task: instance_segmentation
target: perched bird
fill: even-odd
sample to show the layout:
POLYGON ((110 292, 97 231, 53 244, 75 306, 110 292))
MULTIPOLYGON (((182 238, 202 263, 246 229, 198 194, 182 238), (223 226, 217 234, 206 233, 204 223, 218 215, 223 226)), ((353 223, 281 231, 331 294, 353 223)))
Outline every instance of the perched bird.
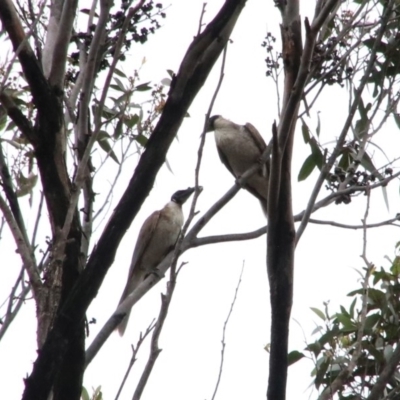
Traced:
MULTIPOLYGON (((184 219, 182 210, 182 206, 189 197, 194 192, 195 188, 189 188, 185 190, 179 190, 173 194, 170 201, 160 210, 154 212, 146 219, 141 228, 139 234, 133 254, 127 282, 119 303, 120 305, 149 274, 155 271, 157 266, 172 249, 174 249, 182 227, 184 219)), ((118 327, 118 330, 121 336, 124 334, 129 318, 130 313, 129 311, 118 327)))
MULTIPOLYGON (((238 125, 226 119, 219 115, 215 115, 210 118, 208 122, 207 131, 215 131, 215 139, 219 156, 222 162, 232 174, 236 178, 240 178, 251 166, 260 161, 260 157, 267 147, 265 142, 258 131, 252 124, 238 125)), ((267 215, 267 209, 268 187, 269 176, 268 163, 263 164, 265 165, 260 166, 260 170, 248 178, 245 187, 252 194, 259 199, 265 215, 267 215)))

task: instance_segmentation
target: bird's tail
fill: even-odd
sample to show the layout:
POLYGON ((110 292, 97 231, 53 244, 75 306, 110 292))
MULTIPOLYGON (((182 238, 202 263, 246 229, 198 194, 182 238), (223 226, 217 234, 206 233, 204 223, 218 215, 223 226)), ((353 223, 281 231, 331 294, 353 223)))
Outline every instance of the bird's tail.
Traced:
POLYGON ((129 318, 131 311, 128 311, 125 316, 124 318, 118 326, 117 328, 118 332, 121 337, 124 335, 129 319, 129 318))
MULTIPOLYGON (((128 295, 132 293, 136 288, 139 285, 140 281, 139 279, 129 279, 119 302, 119 306, 128 296, 128 295)), ((120 336, 123 336, 125 332, 129 319, 131 311, 130 309, 129 311, 127 311, 125 316, 117 328, 118 331, 120 336)))
POLYGON ((249 178, 245 186, 245 188, 259 200, 264 214, 267 219, 267 210, 268 188, 268 180, 267 178, 257 174, 255 174, 249 178))

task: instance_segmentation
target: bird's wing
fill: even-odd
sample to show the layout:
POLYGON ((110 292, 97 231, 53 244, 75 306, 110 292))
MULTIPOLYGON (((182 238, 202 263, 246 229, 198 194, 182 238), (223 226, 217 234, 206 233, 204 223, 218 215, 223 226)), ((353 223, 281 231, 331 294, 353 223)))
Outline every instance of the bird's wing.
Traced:
POLYGON ((141 259, 149 244, 156 228, 160 217, 161 210, 159 210, 154 212, 146 219, 141 228, 138 237, 133 254, 128 277, 126 286, 121 297, 120 303, 132 292, 138 283, 138 279, 132 279, 134 274, 140 275, 140 269, 138 269, 141 259))
MULTIPOLYGON (((133 254, 128 277, 127 282, 119 302, 120 305, 132 291, 133 292, 140 283, 146 272, 139 265, 142 257, 146 250, 150 242, 158 223, 161 211, 160 210, 152 213, 144 222, 140 230, 133 254)), ((124 333, 127 326, 130 314, 130 309, 124 318, 117 328, 121 337, 124 333)))
POLYGON ((264 151, 267 147, 267 146, 264 140, 258 130, 250 123, 247 123, 243 126, 246 128, 254 142, 256 144, 260 151, 260 153, 264 152, 264 151))
POLYGON ((139 262, 149 244, 159 221, 161 210, 159 210, 154 212, 146 219, 141 228, 138 237, 132 259, 129 274, 130 278, 136 266, 139 262))
POLYGON ((229 163, 227 156, 225 154, 217 144, 217 150, 221 161, 225 166, 231 173, 234 177, 236 177, 232 168, 229 163))
MULTIPOLYGON (((267 146, 264 140, 258 130, 250 123, 246 123, 245 126, 244 126, 253 141, 259 149, 260 151, 260 155, 264 152, 267 147, 267 146)), ((269 175, 269 162, 266 162, 260 172, 261 176, 268 177, 269 175)))

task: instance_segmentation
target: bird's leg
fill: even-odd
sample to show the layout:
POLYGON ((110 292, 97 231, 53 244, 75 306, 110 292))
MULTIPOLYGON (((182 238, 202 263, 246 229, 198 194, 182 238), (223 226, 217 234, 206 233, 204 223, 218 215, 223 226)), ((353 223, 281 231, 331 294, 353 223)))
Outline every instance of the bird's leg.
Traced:
POLYGON ((154 275, 160 280, 165 277, 165 274, 161 272, 158 268, 154 268, 145 275, 144 279, 151 275, 154 275))

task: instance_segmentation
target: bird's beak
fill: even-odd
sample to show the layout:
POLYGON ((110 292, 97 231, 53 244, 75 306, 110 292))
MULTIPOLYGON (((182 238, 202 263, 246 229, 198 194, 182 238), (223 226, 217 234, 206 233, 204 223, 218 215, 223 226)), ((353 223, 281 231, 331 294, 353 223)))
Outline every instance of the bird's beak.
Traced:
POLYGON ((181 190, 175 193, 174 196, 175 200, 180 204, 181 204, 185 203, 195 190, 195 188, 193 187, 189 187, 189 188, 185 190, 181 190))

